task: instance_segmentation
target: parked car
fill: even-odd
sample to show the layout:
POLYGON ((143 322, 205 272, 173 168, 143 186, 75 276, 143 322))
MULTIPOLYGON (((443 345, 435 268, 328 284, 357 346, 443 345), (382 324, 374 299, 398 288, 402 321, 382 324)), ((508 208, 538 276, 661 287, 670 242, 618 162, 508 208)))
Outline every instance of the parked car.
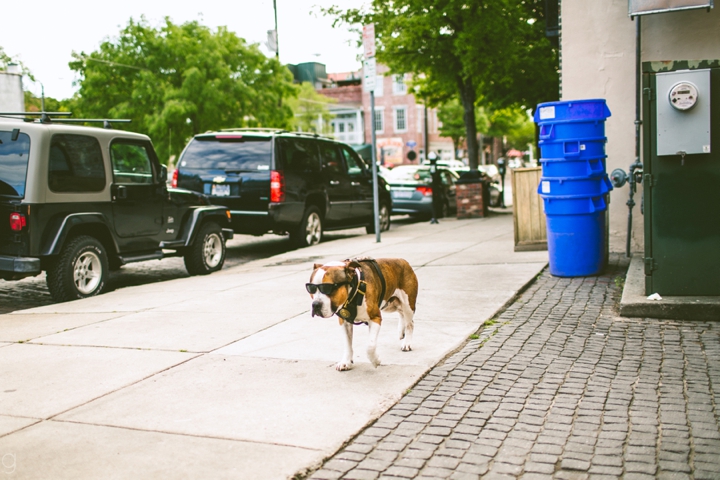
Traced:
MULTIPOLYGON (((324 231, 365 226, 368 233, 374 233, 375 228, 372 172, 358 154, 348 145, 315 135, 271 129, 232 129, 196 135, 187 145, 180 157, 172 181, 173 185, 209 195, 210 202, 230 208, 234 233, 260 235, 267 233, 288 234, 295 245, 300 247, 319 243, 324 231)), ((378 177, 380 230, 389 230, 392 201, 385 181, 378 177)))
MULTIPOLYGON (((503 189, 501 180, 497 166, 493 164, 488 164, 486 165, 478 165, 478 170, 486 175, 489 183, 488 186, 489 198, 489 206, 494 207, 501 207, 501 193, 503 189)), ((465 172, 470 170, 470 168, 462 162, 457 160, 451 161, 438 161, 438 165, 446 166, 461 176, 465 172)))
MULTIPOLYGON (((489 206, 494 207, 500 207, 502 203, 501 194, 503 191, 503 186, 499 171, 495 164, 488 164, 484 165, 478 165, 478 170, 486 174, 489 180, 489 206)), ((508 177, 505 181, 509 181, 508 177)))
MULTIPOLYGON (((398 214, 406 214, 417 216, 430 217, 433 213, 432 199, 435 192, 432 191, 430 166, 425 165, 400 165, 395 167, 387 174, 385 178, 389 185, 393 203, 392 212, 398 214)), ((443 186, 441 194, 442 198, 441 209, 437 214, 440 218, 445 217, 457 211, 456 188, 456 183, 459 177, 457 173, 447 168, 438 167, 441 177, 443 186)))
POLYGON ((140 134, 106 128, 88 127, 56 122, 45 112, 40 119, 29 122, 0 118, 0 213, 6 220, 0 223, 0 277, 6 280, 16 280, 46 272, 47 285, 53 300, 64 301, 97 295, 105 290, 109 271, 127 263, 183 255, 188 273, 192 275, 207 274, 221 269, 225 259, 225 240, 234 234, 229 227, 230 214, 226 208, 214 206, 201 194, 166 188, 167 168, 159 162, 149 138, 140 134))

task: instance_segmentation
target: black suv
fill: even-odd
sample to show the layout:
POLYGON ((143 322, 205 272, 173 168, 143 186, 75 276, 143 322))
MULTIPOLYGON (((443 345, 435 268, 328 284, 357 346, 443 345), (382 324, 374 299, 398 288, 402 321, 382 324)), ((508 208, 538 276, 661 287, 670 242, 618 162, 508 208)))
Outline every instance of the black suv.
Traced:
MULTIPOLYGON (((357 153, 348 145, 315 135, 267 129, 233 129, 197 135, 190 141, 179 159, 173 177, 173 185, 208 195, 212 203, 230 208, 234 233, 260 235, 270 232, 289 235, 295 246, 305 246, 319 243, 324 231, 366 226, 368 233, 375 233, 372 172, 357 153)), ((381 230, 389 229, 392 205, 388 186, 379 176, 379 213, 381 230)))
POLYGON ((42 119, 32 122, 0 118, 0 279, 15 280, 46 271, 47 284, 53 300, 64 301, 96 295, 105 290, 108 271, 127 263, 171 256, 183 256, 190 275, 205 274, 221 269, 225 258, 225 238, 232 238, 229 210, 214 206, 203 196, 195 192, 167 189, 167 168, 159 163, 150 139, 144 135, 105 128, 84 127, 62 123, 43 114, 42 119))

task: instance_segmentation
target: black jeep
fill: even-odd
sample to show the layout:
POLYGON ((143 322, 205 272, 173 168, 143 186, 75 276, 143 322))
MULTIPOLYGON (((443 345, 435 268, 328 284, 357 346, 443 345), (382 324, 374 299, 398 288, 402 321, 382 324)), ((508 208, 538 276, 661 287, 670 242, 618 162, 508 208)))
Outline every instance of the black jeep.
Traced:
MULTIPOLYGON (((318 244, 324 231, 364 226, 373 234, 375 228, 372 172, 357 153, 348 145, 315 135, 269 129, 231 129, 196 135, 189 143, 179 159, 172 184, 208 195, 212 203, 230 208, 232 215, 232 227, 235 233, 261 235, 267 233, 288 234, 297 247, 318 244)), ((382 177, 378 177, 379 221, 381 231, 389 229, 392 204, 388 186, 382 177)))
POLYGON ((30 121, 0 117, 0 279, 15 280, 46 271, 47 284, 53 300, 64 301, 97 295, 105 289, 109 269, 116 269, 127 263, 183 255, 187 271, 192 275, 207 274, 221 269, 225 258, 225 240, 232 237, 228 208, 210 205, 206 197, 195 192, 166 188, 167 170, 158 160, 148 136, 106 128, 96 128, 69 124, 43 113, 41 119, 30 121))

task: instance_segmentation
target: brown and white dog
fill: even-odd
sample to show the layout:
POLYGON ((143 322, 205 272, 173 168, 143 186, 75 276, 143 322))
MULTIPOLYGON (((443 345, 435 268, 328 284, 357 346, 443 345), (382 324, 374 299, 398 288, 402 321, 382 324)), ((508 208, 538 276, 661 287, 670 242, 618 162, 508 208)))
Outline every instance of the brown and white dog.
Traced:
POLYGON ((306 287, 312 298, 312 315, 327 318, 337 315, 346 340, 343 357, 336 365, 338 372, 352 368, 353 358, 352 338, 354 324, 363 323, 369 325, 369 340, 367 348, 367 355, 372 364, 376 367, 381 363, 376 351, 378 335, 382 321, 381 311, 390 313, 398 311, 401 317, 398 330, 402 351, 410 351, 414 326, 413 318, 416 307, 418 288, 417 278, 412 268, 406 260, 398 258, 358 258, 343 261, 323 264, 315 264, 310 280, 306 287))

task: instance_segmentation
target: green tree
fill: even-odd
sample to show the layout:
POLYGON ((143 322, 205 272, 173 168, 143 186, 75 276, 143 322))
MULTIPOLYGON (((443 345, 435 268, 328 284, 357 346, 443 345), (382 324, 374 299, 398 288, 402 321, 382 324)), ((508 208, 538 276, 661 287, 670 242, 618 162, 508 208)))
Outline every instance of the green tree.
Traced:
MULTIPOLYGON (((71 106, 72 102, 70 99, 58 100, 52 97, 45 97, 45 111, 50 112, 72 112, 72 108, 71 106)), ((40 112, 42 109, 42 98, 35 96, 31 91, 24 91, 25 110, 29 112, 40 112)))
POLYGON ((466 131, 463 119, 463 109, 458 100, 454 99, 445 103, 440 106, 437 111, 438 120, 442 123, 438 130, 441 136, 453 139, 454 151, 456 153, 465 139, 466 131))
POLYGON ((328 104, 336 103, 336 100, 325 96, 317 92, 311 82, 303 82, 300 86, 297 97, 289 99, 287 103, 294 113, 292 124, 293 129, 305 132, 314 132, 320 134, 331 132, 330 122, 335 116, 329 112, 328 104), (318 130, 318 119, 322 119, 320 127, 318 130))
POLYGON ((292 111, 284 100, 296 94, 291 73, 274 58, 267 58, 256 44, 249 44, 222 26, 213 31, 195 21, 176 26, 167 17, 161 27, 153 28, 142 16, 140 21, 131 20, 115 39, 104 41, 96 51, 89 53, 73 53, 75 60, 69 65, 80 76, 78 95, 73 104, 73 113, 82 117, 129 118, 134 122, 127 128, 151 135, 161 160, 179 154, 189 138, 200 132, 231 127, 270 127, 287 128, 292 118, 292 111))
POLYGON ((506 141, 505 145, 507 149, 514 148, 522 151, 526 150, 529 143, 533 143, 535 138, 535 125, 526 110, 522 108, 515 107, 501 109, 491 112, 489 119, 489 127, 485 133, 490 136, 499 137, 503 137, 506 141))
POLYGON ((420 96, 435 104, 458 97, 462 106, 470 168, 477 169, 478 159, 477 126, 474 108, 480 99, 483 105, 496 109, 514 105, 533 106, 538 102, 557 99, 557 83, 556 52, 544 35, 543 0, 388 0, 372 0, 369 9, 352 9, 345 11, 335 7, 324 11, 336 17, 335 24, 344 22, 354 25, 375 24, 377 58, 395 73, 412 72, 415 76, 420 96))

